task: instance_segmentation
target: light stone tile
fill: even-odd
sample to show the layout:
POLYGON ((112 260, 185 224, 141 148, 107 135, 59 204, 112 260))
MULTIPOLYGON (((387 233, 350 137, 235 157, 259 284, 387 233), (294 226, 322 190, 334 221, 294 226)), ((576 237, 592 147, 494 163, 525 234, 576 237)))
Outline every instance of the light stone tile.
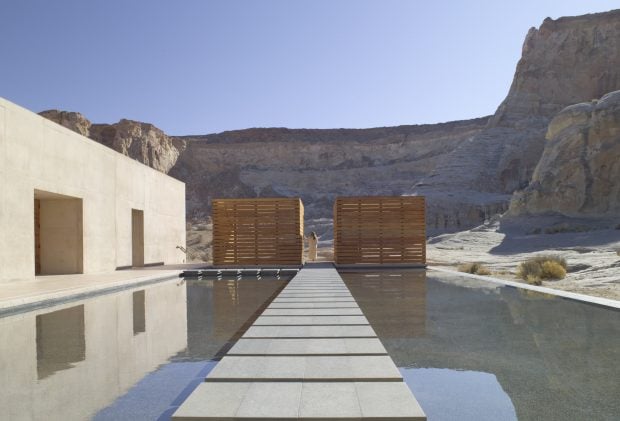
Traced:
POLYGON ((261 356, 254 356, 250 357, 240 356, 228 356, 223 359, 209 375, 206 380, 207 382, 236 381, 244 380, 249 382, 257 380, 302 381, 304 376, 305 366, 305 362, 304 357, 297 357, 281 356, 277 357, 261 356), (219 370, 216 370, 224 360, 228 360, 228 364, 219 370))
POLYGON ((412 420, 427 420, 424 412, 413 395, 410 390, 404 382, 356 382, 355 384, 363 417, 386 419, 393 419, 404 418, 412 420))
POLYGON ((351 359, 353 371, 352 376, 359 379, 363 379, 366 378, 375 380, 380 379, 384 381, 398 381, 402 382, 402 375, 392 360, 387 354, 383 356, 352 356, 351 359))
POLYGON ((234 417, 238 410, 245 395, 248 391, 250 387, 250 383, 205 383, 200 384, 174 413, 172 417, 173 420, 199 419, 209 417, 226 419, 234 417))
POLYGON ((321 379, 335 381, 361 381, 365 380, 380 381, 397 381, 402 382, 402 376, 388 355, 379 356, 318 356, 306 357, 305 380, 314 380, 321 379))
POLYGON ((289 293, 281 293, 277 298, 323 298, 346 297, 350 298, 353 296, 349 293, 289 293))
POLYGON ((363 316, 259 316, 256 320, 253 326, 270 325, 362 325, 369 324, 367 319, 363 316))
POLYGON ((275 303, 273 302, 266 308, 271 309, 311 309, 334 308, 336 309, 341 308, 353 308, 360 309, 356 302, 349 302, 331 303, 327 302, 309 303, 298 303, 294 302, 290 303, 277 302, 275 303))
POLYGON ((376 337, 376 334, 370 325, 359 325, 357 326, 310 326, 309 332, 311 337, 376 337))
POLYGON ((373 338, 377 335, 370 325, 356 325, 352 326, 252 326, 244 333, 243 338, 303 338, 358 337, 368 337, 373 338))
POLYGON ((344 343, 347 353, 352 354, 387 354, 386 349, 378 338, 345 338, 344 343))
POLYGON ((302 388, 301 401, 299 409, 299 418, 303 419, 305 418, 336 419, 340 418, 351 419, 358 419, 361 415, 361 410, 359 405, 354 383, 345 382, 347 383, 304 383, 302 388))
POLYGON ((313 355, 328 354, 343 354, 347 353, 345 344, 343 338, 331 338, 329 339, 278 339, 272 340, 269 346, 268 351, 269 354, 292 354, 296 355, 309 354, 313 355))
POLYGON ((251 358, 240 358, 232 356, 226 356, 220 360, 208 375, 206 379, 237 378, 248 378, 250 379, 258 377, 263 369, 263 366, 252 364, 251 358))
POLYGON ((235 416, 249 418, 297 418, 300 404, 302 386, 302 382, 262 382, 251 384, 235 416))
POLYGON ((314 309, 274 309, 266 308, 262 314, 262 316, 281 316, 300 315, 304 316, 323 315, 321 316, 330 315, 363 315, 362 311, 358 308, 350 308, 314 309))
POLYGON ((300 297, 286 297, 282 298, 278 296, 272 303, 289 302, 355 302, 354 297, 307 297, 304 298, 300 297))
POLYGON ((264 355, 268 353, 269 345, 272 339, 243 339, 243 337, 237 341, 234 346, 230 349, 226 355, 241 355, 245 354, 254 355, 264 355))

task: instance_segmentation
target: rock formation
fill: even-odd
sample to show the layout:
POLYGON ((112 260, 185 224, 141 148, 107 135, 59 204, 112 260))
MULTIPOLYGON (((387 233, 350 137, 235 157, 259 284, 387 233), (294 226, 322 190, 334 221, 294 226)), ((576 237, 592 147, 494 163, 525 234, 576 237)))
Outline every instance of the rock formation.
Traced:
POLYGON ((80 113, 76 112, 72 112, 55 110, 48 110, 38 113, 42 116, 84 136, 89 137, 89 131, 92 123, 80 113))
MULTIPOLYGON (((276 128, 233 131, 212 135, 182 138, 188 147, 169 174, 187 182, 188 216, 200 218, 207 214, 210 201, 213 197, 300 196, 304 202, 306 216, 310 219, 331 218, 334 197, 341 195, 391 195, 412 194, 413 186, 435 169, 442 156, 463 144, 485 127, 487 118, 431 125, 390 127, 386 128, 317 130, 276 128)), ((480 221, 479 213, 475 211, 475 222, 480 221)), ((463 214, 464 226, 467 217, 463 214)))
POLYGON ((80 113, 54 110, 47 110, 39 114, 82 135, 88 137, 155 169, 167 173, 175 163, 184 146, 183 141, 174 141, 162 131, 151 124, 122 119, 117 124, 93 124, 80 113))
POLYGON ((620 216, 620 91, 615 91, 604 96, 599 100, 569 106, 556 115, 548 127, 544 152, 537 166, 530 184, 525 190, 515 193, 509 209, 511 215, 556 213, 571 217, 591 216, 596 217, 620 216))
POLYGON ((179 143, 173 145, 173 140, 161 130, 151 124, 123 119, 115 124, 93 124, 90 129, 90 137, 97 141, 162 172, 167 173, 176 162, 179 156, 179 143))
POLYGON ((527 34, 509 93, 490 120, 487 127, 471 139, 443 156, 432 173, 416 187, 415 192, 429 197, 429 212, 436 205, 435 215, 441 216, 442 211, 449 218, 448 228, 456 221, 455 211, 467 203, 478 203, 481 210, 487 208, 490 212, 507 208, 511 193, 528 185, 544 148, 547 126, 552 117, 566 106, 600 97, 610 91, 620 89, 620 10, 574 17, 566 17, 555 20, 546 18, 539 29, 531 28, 527 34))
MULTIPOLYGON (((202 136, 170 137, 152 125, 125 120, 113 125, 92 125, 79 114, 53 111, 43 113, 49 118, 187 183, 188 219, 203 219, 209 212, 210 200, 215 197, 301 196, 306 206, 306 215, 328 231, 333 199, 336 195, 415 194, 427 196, 427 219, 430 233, 470 228, 507 209, 513 192, 527 187, 545 147, 545 133, 553 116, 569 105, 588 101, 620 88, 620 11, 545 20, 539 28, 531 28, 527 34, 509 93, 492 117, 440 124, 366 129, 295 130, 280 128, 240 130, 202 136)), ((614 207, 603 208, 587 198, 603 194, 603 183, 593 183, 592 177, 613 175, 612 163, 592 158, 584 170, 583 199, 565 197, 563 206, 534 196, 536 191, 546 191, 562 177, 575 177, 560 160, 573 157, 549 150, 534 177, 534 185, 526 190, 523 204, 518 200, 513 206, 514 212, 541 212, 545 209, 562 212, 610 213, 614 207), (553 178, 551 165, 566 169, 553 178), (598 164, 607 166, 598 170, 589 167, 598 164)), ((606 126, 591 117, 587 125, 593 127, 585 146, 590 148, 594 138, 608 136, 594 133, 606 126)), ((547 145, 563 144, 569 135, 551 127, 551 140, 547 145)), ((567 117, 563 112, 553 127, 567 117)), ((598 120, 603 113, 595 111, 598 120)))

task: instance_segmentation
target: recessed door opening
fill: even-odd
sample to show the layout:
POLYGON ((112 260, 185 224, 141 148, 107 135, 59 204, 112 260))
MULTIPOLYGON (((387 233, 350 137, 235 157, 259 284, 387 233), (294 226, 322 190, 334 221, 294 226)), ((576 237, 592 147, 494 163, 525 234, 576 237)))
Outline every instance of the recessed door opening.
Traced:
POLYGON ((144 213, 142 210, 132 209, 132 267, 140 267, 144 266, 144 213))
POLYGON ((34 190, 34 225, 35 275, 41 275, 83 273, 83 199, 39 190, 34 190))

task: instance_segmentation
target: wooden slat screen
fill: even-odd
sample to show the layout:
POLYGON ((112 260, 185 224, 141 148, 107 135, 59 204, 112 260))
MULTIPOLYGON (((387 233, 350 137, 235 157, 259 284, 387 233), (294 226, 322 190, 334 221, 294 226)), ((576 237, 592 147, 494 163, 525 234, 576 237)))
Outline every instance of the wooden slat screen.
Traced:
POLYGON ((407 196, 397 197, 376 196, 374 197, 338 197, 334 205, 334 257, 336 264, 344 265, 351 264, 418 264, 422 265, 426 263, 426 244, 425 199, 420 196, 407 196))
POLYGON ((303 204, 299 198, 259 198, 257 199, 214 199, 212 205, 213 231, 213 261, 215 266, 244 266, 301 265, 303 253, 303 204))

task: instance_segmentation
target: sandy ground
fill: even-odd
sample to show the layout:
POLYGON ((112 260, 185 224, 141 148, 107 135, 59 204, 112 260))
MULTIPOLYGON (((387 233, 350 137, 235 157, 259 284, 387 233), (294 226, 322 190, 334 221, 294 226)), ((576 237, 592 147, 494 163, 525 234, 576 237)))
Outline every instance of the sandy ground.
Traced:
POLYGON ((565 279, 556 281, 544 281, 542 286, 590 295, 620 300, 620 233, 619 229, 595 229, 585 232, 569 232, 550 234, 526 234, 528 227, 520 229, 506 228, 498 220, 471 230, 437 236, 428 240, 427 257, 429 264, 442 265, 455 268, 461 263, 480 262, 489 268, 495 277, 520 281, 516 276, 516 270, 519 263, 531 257, 543 254, 557 255, 566 259, 568 264, 568 273, 565 279))

